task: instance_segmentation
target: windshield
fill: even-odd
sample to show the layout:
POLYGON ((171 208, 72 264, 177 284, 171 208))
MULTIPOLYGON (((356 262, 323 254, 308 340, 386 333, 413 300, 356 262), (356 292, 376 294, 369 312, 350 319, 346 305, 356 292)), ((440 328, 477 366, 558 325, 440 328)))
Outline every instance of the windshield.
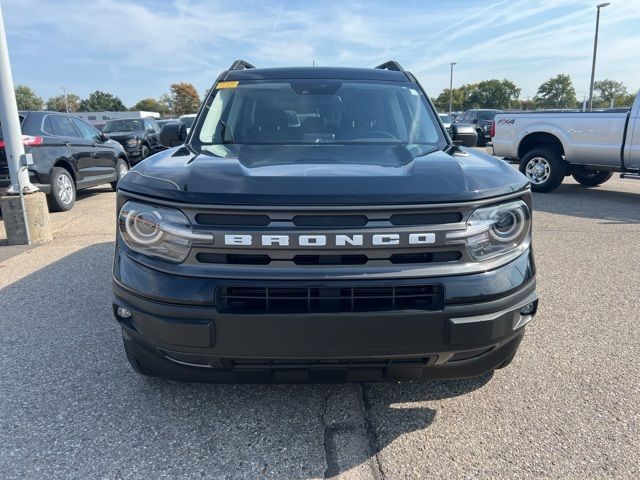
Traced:
POLYGON ((191 140, 194 147, 219 153, 218 145, 304 145, 351 144, 370 145, 381 144, 406 146, 416 156, 433 147, 444 148, 446 141, 424 96, 414 83, 401 83, 313 79, 290 80, 226 82, 231 88, 218 89, 214 97, 207 100, 207 114, 191 140))
POLYGON ((452 121, 453 121, 451 117, 447 115, 440 115, 440 117, 443 123, 447 124, 448 123, 452 123, 452 121))
POLYGON ((194 116, 190 117, 183 117, 179 120, 188 128, 192 128, 190 127, 193 125, 195 118, 194 116))
POLYGON ((104 133, 115 132, 127 132, 140 131, 144 130, 144 121, 141 119, 125 119, 121 120, 108 121, 102 130, 104 133))
MULTIPOLYGON (((0 122, 0 139, 1 139, 5 138, 3 136, 2 125, 0 122)), ((21 125, 24 119, 24 117, 23 116, 19 116, 19 122, 21 125)))
POLYGON ((500 111, 482 111, 478 112, 478 118, 481 120, 493 120, 495 117, 499 112, 500 111))

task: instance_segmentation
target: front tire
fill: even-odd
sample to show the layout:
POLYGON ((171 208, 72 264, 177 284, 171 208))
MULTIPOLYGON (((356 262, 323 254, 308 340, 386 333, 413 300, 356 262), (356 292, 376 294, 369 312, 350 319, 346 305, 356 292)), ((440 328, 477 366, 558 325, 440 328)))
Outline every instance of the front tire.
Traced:
POLYGON ((477 137, 476 146, 478 147, 482 147, 486 146, 486 142, 484 134, 485 133, 481 130, 477 130, 477 137))
POLYGON ((550 148, 537 148, 525 154, 520 163, 520 171, 530 180, 532 192, 550 192, 559 186, 562 182, 567 171, 567 165, 558 151, 550 148))
POLYGON ((76 196, 76 190, 74 181, 71 175, 66 169, 58 167, 53 167, 51 175, 51 192, 48 198, 50 209, 58 212, 71 210, 75 204, 76 196))
POLYGON ((590 187, 598 186, 607 181, 613 176, 613 172, 594 170, 589 170, 581 168, 577 168, 572 171, 572 175, 575 180, 582 185, 590 187))
POLYGON ((111 186, 114 191, 116 191, 118 182, 128 173, 129 167, 126 161, 122 158, 118 158, 116 165, 117 179, 115 182, 111 182, 111 186))
POLYGON ((148 157, 150 152, 149 148, 147 145, 143 144, 142 146, 141 153, 141 161, 148 157))

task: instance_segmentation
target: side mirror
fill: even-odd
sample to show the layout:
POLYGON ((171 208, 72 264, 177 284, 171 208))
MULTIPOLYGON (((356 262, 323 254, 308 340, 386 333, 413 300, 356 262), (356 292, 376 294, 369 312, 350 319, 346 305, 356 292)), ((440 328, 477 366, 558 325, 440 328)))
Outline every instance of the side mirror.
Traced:
POLYGON ((99 137, 100 141, 104 142, 109 140, 109 139, 108 135, 104 134, 105 133, 100 133, 99 137))
POLYGON ((463 124, 459 123, 451 125, 452 139, 454 144, 469 147, 475 146, 477 142, 477 134, 476 129, 472 126, 468 124, 463 124))
POLYGON ((160 143, 165 147, 168 148, 181 145, 183 144, 186 138, 187 134, 186 128, 184 124, 180 122, 174 123, 168 123, 164 125, 160 131, 159 138, 160 143))

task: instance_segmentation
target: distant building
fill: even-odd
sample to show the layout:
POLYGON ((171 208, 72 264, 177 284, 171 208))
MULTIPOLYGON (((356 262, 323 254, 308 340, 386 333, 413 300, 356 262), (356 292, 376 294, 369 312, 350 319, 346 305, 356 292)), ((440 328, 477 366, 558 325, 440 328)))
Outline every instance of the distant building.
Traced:
POLYGON ((160 116, 159 112, 139 111, 101 111, 99 112, 73 112, 73 116, 79 117, 93 125, 98 124, 103 124, 112 119, 135 118, 151 117, 155 118, 159 118, 160 116))

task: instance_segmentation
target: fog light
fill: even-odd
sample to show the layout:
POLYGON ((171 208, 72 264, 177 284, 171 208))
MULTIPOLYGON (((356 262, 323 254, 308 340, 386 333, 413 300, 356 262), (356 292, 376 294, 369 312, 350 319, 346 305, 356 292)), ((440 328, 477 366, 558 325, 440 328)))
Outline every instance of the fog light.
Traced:
POLYGON ((119 317, 127 319, 131 317, 131 312, 127 309, 123 307, 118 307, 117 310, 117 314, 119 317))
POLYGON ((531 302, 521 308, 520 313, 521 315, 525 316, 533 314, 534 310, 535 310, 535 306, 534 302, 531 302))

